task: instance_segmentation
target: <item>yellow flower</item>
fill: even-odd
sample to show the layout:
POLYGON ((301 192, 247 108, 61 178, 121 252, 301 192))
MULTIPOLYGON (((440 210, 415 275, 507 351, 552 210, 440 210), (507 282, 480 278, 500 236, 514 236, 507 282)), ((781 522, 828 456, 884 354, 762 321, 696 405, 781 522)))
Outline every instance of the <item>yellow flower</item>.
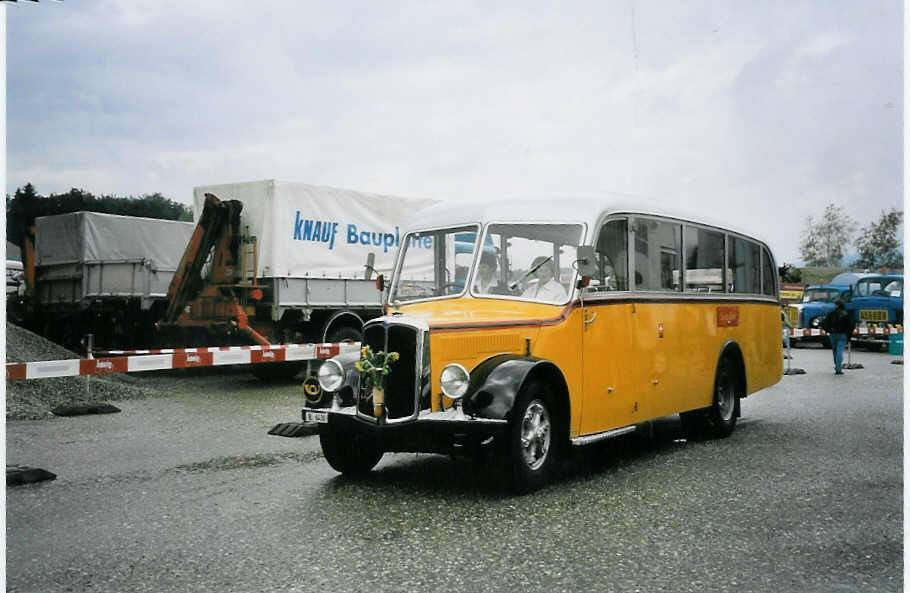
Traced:
POLYGON ((364 371, 363 370, 361 363, 359 361, 355 363, 355 367, 360 371, 364 371))

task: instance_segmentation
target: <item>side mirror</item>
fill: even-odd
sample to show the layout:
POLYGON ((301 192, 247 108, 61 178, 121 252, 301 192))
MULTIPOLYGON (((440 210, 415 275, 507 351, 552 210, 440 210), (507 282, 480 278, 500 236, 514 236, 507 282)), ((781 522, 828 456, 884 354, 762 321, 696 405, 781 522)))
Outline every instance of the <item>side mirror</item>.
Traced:
POLYGON ((378 274, 376 278, 376 287, 379 292, 383 292, 385 289, 385 282, 384 275, 382 274, 378 274))
POLYGON ((595 276, 597 272, 597 268, 594 247, 585 245, 577 248, 576 254, 575 267, 580 276, 590 278, 595 276))

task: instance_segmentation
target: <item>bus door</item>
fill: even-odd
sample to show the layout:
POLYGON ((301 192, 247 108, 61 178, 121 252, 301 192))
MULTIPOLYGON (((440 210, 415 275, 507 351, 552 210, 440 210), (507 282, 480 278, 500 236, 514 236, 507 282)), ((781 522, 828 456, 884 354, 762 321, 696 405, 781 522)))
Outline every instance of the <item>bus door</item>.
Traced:
POLYGON ((626 219, 618 219, 606 222, 600 230, 595 253, 597 271, 590 286, 584 290, 584 320, 582 324, 583 388, 580 435, 591 434, 636 423, 646 418, 642 401, 635 389, 635 378, 643 374, 637 367, 642 361, 636 356, 632 333, 632 327, 635 305, 622 297, 629 292, 627 256, 628 237, 626 219))

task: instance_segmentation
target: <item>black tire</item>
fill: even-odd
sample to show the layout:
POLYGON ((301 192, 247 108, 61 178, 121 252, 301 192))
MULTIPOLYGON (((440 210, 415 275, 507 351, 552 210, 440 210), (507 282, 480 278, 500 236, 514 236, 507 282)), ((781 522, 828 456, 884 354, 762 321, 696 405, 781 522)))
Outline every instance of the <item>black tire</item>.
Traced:
POLYGON ((527 493, 538 489, 547 483, 555 469, 559 453, 559 440, 556 428, 558 424, 551 398, 546 384, 534 381, 527 385, 517 399, 513 409, 508 435, 506 456, 507 468, 511 489, 517 493, 527 493))
POLYGON ((380 460, 384 453, 380 443, 376 438, 366 433, 354 430, 347 432, 340 431, 327 424, 319 424, 319 437, 324 457, 333 469, 343 474, 353 476, 361 476, 370 472, 380 460))
POLYGON ((336 326, 329 331, 326 337, 326 343, 357 342, 361 341, 361 330, 355 327, 342 325, 343 326, 336 326))
POLYGON ((695 440, 706 438, 726 438, 734 431, 738 417, 739 397, 737 390, 737 375, 734 367, 729 358, 723 358, 717 367, 711 407, 680 413, 683 431, 687 438, 695 440))
POLYGON ((713 402, 708 412, 709 434, 715 438, 726 438, 734 431, 738 417, 739 397, 737 381, 737 374, 731 361, 727 358, 722 361, 718 368, 715 380, 713 402))

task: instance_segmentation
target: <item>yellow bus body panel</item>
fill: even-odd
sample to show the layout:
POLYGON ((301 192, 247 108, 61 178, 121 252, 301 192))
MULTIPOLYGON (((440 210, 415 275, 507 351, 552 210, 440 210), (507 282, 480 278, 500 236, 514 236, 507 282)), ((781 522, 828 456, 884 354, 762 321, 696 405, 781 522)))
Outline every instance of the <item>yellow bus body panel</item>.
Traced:
POLYGON ((532 357, 552 361, 563 373, 570 395, 570 437, 582 436, 711 405, 715 375, 721 351, 728 342, 736 342, 742 353, 746 377, 746 395, 776 383, 781 376, 783 363, 779 305, 773 302, 684 299, 655 302, 643 299, 587 301, 583 307, 577 302, 566 307, 498 299, 461 298, 415 303, 401 307, 401 313, 424 320, 430 327, 433 410, 453 405, 451 401, 440 396, 439 374, 446 364, 459 363, 469 371, 486 358, 504 353, 524 355, 529 349, 532 357))

